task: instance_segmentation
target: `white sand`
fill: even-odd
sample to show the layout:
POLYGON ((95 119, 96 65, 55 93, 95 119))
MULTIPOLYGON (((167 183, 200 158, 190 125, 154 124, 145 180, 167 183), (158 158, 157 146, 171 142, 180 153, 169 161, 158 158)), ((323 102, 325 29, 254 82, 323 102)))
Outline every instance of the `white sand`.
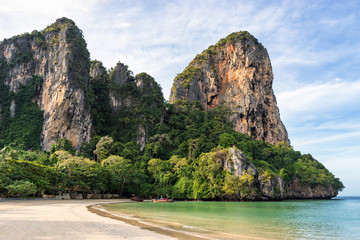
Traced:
POLYGON ((87 210, 87 206, 97 204, 115 202, 108 200, 39 200, 35 201, 10 201, 0 202, 0 240, 31 239, 82 239, 93 240, 132 239, 174 239, 169 236, 163 235, 131 225, 121 221, 97 215, 87 210))

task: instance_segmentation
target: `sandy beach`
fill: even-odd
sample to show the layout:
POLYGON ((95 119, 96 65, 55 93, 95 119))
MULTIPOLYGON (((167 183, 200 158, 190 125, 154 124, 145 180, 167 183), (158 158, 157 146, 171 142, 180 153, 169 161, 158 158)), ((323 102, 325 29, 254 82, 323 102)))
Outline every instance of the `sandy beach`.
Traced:
POLYGON ((0 201, 0 240, 6 240, 29 239, 83 239, 92 240, 105 239, 109 240, 116 239, 178 239, 170 236, 172 234, 161 234, 150 228, 146 229, 139 226, 135 226, 120 220, 98 215, 88 210, 88 206, 106 203, 129 201, 127 200, 49 200, 23 200, 19 201, 0 201))

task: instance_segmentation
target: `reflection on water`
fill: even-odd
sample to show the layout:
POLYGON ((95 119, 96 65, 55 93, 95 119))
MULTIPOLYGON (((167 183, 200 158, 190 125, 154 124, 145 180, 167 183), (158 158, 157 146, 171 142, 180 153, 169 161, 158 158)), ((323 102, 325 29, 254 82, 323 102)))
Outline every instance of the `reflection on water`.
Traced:
POLYGON ((127 203, 106 205, 105 208, 111 211, 116 211, 138 217, 143 221, 183 231, 196 233, 206 237, 210 237, 220 239, 238 239, 242 236, 244 238, 283 239, 360 239, 360 198, 350 198, 344 197, 343 200, 302 200, 274 202, 190 202, 156 203, 147 202, 139 203, 127 203))

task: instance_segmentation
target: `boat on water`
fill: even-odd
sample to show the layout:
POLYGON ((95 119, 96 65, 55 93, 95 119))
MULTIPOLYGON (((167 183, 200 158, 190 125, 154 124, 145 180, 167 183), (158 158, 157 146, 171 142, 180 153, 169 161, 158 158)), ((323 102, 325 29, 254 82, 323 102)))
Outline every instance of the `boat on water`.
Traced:
POLYGON ((137 197, 136 195, 133 195, 131 199, 132 201, 143 202, 144 200, 144 198, 137 197))
POLYGON ((151 200, 155 203, 170 202, 174 202, 174 199, 166 198, 164 198, 160 197, 162 198, 153 199, 151 200))

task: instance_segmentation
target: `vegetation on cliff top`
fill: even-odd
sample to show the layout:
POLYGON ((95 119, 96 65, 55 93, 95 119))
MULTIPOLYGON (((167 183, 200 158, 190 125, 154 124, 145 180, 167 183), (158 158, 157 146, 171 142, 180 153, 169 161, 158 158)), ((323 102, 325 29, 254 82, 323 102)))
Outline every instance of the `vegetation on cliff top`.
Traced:
MULTIPOLYGON (((174 82, 180 81, 181 86, 186 89, 189 89, 191 81, 194 81, 199 74, 201 74, 201 70, 210 59, 219 52, 220 48, 228 44, 233 44, 242 41, 248 40, 253 42, 256 44, 260 44, 256 38, 247 31, 242 31, 238 32, 235 32, 222 39, 214 45, 210 46, 200 54, 197 55, 192 61, 184 70, 183 72, 179 74, 175 77, 174 82)), ((174 87, 172 90, 173 91, 177 90, 174 87)))
POLYGON ((176 82, 176 81, 180 80, 180 83, 183 88, 189 89, 190 87, 190 82, 194 80, 198 74, 199 75, 201 73, 201 69, 199 67, 195 67, 190 65, 189 66, 185 68, 185 69, 182 73, 177 75, 174 81, 176 82))
POLYGON ((149 75, 145 73, 138 74, 134 77, 131 71, 127 71, 127 81, 123 84, 119 85, 112 82, 113 74, 114 70, 110 70, 107 74, 106 70, 100 75, 90 79, 90 85, 93 95, 91 106, 93 121, 93 135, 97 135, 101 136, 108 135, 120 142, 128 142, 135 141, 138 137, 138 127, 142 126, 147 137, 153 135, 155 125, 160 122, 165 110, 165 100, 162 93, 161 86, 149 75), (110 93, 117 97, 122 104, 113 112, 110 106, 110 93))
POLYGON ((26 149, 31 149, 35 150, 40 149, 40 137, 43 121, 43 111, 41 111, 37 104, 32 102, 33 97, 41 90, 42 78, 34 75, 31 80, 25 85, 20 85, 19 89, 17 93, 10 91, 9 86, 6 85, 4 81, 7 76, 9 66, 1 57, 0 62, 0 101, 1 105, 0 112, 0 147, 11 144, 26 149))
MULTIPOLYGON (((69 60, 68 68, 69 80, 73 82, 75 86, 83 89, 85 94, 85 100, 87 104, 87 107, 89 107, 92 95, 91 90, 89 86, 87 77, 90 69, 90 54, 87 48, 86 42, 81 31, 72 20, 65 17, 56 20, 56 22, 50 25, 40 32, 36 30, 30 33, 26 33, 12 37, 11 39, 4 39, 4 43, 12 41, 16 48, 15 54, 8 66, 13 67, 17 64, 21 64, 29 62, 33 57, 34 52, 31 48, 31 42, 34 42, 39 49, 53 51, 56 53, 60 50, 58 48, 60 41, 66 41, 68 49, 67 53, 71 53, 69 60)), ((56 61, 51 63, 55 65, 56 61)))
POLYGON ((228 43, 233 43, 238 42, 244 40, 248 40, 253 42, 257 44, 259 44, 258 40, 252 35, 247 31, 239 31, 241 32, 236 32, 232 33, 226 37, 221 39, 218 43, 213 46, 215 49, 222 46, 226 45, 228 43))
POLYGON ((84 90, 86 105, 90 108, 91 101, 93 96, 88 82, 87 76, 90 70, 90 54, 87 48, 87 45, 82 32, 71 19, 63 17, 64 18, 57 19, 55 23, 52 24, 43 30, 42 33, 46 34, 47 33, 53 35, 52 44, 57 44, 61 40, 60 37, 66 38, 65 39, 72 56, 68 65, 69 70, 69 79, 73 81, 77 86, 84 90))

